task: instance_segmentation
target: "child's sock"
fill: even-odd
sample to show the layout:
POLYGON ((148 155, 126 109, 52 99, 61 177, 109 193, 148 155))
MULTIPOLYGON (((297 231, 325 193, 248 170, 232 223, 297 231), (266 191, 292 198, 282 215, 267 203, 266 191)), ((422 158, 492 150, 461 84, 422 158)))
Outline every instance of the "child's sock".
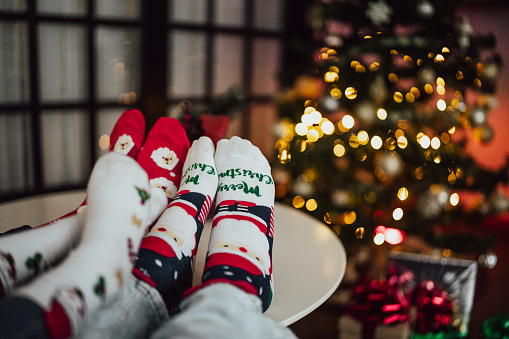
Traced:
POLYGON ((146 282, 157 289, 165 301, 170 313, 174 312, 182 298, 183 292, 192 285, 192 267, 198 244, 203 228, 204 223, 215 195, 218 181, 214 163, 214 147, 210 138, 202 137, 194 142, 188 153, 183 169, 184 169, 178 193, 147 236, 142 241, 133 273, 137 278, 146 282))
POLYGON ((190 144, 184 129, 178 120, 173 118, 163 117, 158 120, 149 133, 147 139, 139 153, 136 159, 140 165, 144 168, 149 177, 151 185, 160 187, 165 191, 169 201, 173 198, 177 192, 177 186, 180 181, 182 173, 182 169, 190 144))
POLYGON ((274 186, 269 164, 258 148, 253 145, 249 141, 234 137, 229 140, 222 140, 218 142, 215 158, 219 179, 215 211, 205 267, 201 285, 186 293, 191 293, 195 290, 213 283, 229 283, 257 296, 261 299, 264 312, 269 307, 273 293, 272 262, 273 224, 274 186))
POLYGON ((123 155, 112 152, 100 158, 97 162, 91 175, 88 187, 88 208, 82 236, 79 245, 61 264, 27 285, 19 289, 15 295, 33 300, 44 309, 46 326, 51 337, 67 337, 75 333, 85 316, 112 298, 129 278, 140 242, 147 228, 163 211, 167 203, 167 199, 161 190, 150 185, 146 173, 135 160, 123 155))
MULTIPOLYGON (((0 239, 0 296, 9 294, 15 286, 31 279, 60 261, 79 241, 85 217, 82 213, 86 210, 86 199, 79 207, 63 216, 24 232, 5 236, 0 239), (26 247, 27 243, 32 245, 26 247)), ((110 137, 110 151, 120 153, 135 158, 145 139, 145 122, 143 114, 139 111, 132 109, 124 112, 115 124, 110 137)))

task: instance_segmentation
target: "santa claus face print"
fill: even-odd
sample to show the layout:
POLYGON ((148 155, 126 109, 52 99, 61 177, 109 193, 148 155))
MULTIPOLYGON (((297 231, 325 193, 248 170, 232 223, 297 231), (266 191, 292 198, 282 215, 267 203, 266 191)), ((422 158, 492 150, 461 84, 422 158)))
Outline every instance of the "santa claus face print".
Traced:
POLYGON ((171 171, 176 166, 179 161, 179 160, 175 152, 166 147, 160 147, 152 152, 151 157, 156 164, 160 167, 171 171))
POLYGON ((170 245, 178 258, 180 259, 184 256, 191 257, 196 244, 196 239, 195 234, 197 230, 196 224, 193 217, 192 217, 184 210, 179 208, 174 210, 175 220, 186 220, 185 224, 190 226, 188 227, 180 227, 179 230, 168 225, 158 224, 155 225, 147 236, 154 236, 160 238, 170 245))
POLYGON ((255 260, 263 266, 264 262, 262 258, 255 253, 254 250, 243 244, 237 243, 223 242, 220 242, 216 243, 215 248, 220 250, 222 249, 226 249, 230 251, 239 252, 236 254, 243 254, 243 256, 248 256, 255 260))
POLYGON ((169 198, 173 198, 177 192, 177 188, 173 182, 164 177, 157 177, 159 178, 154 178, 149 180, 149 182, 152 186, 159 187, 164 191, 169 198))
POLYGON ((131 136, 126 134, 123 134, 123 135, 119 137, 115 144, 114 149, 114 151, 123 154, 128 154, 133 147, 134 147, 134 143, 131 136))
POLYGON ((238 255, 248 260, 254 264, 266 275, 270 274, 271 264, 269 253, 269 246, 265 236, 256 225, 248 221, 242 220, 229 219, 227 223, 219 223, 216 227, 216 231, 211 234, 210 243, 213 244, 209 249, 209 255, 217 253, 228 253, 238 255), (220 234, 220 238, 216 238, 220 234))

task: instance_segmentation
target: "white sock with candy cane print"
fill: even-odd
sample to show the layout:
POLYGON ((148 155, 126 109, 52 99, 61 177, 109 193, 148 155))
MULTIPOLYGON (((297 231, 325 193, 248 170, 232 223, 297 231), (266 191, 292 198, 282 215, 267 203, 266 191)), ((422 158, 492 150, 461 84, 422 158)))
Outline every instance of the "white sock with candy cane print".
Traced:
POLYGON ((220 140, 217 145, 215 160, 219 178, 218 191, 216 197, 216 206, 202 283, 202 285, 187 292, 191 293, 195 290, 213 283, 229 283, 259 297, 264 311, 269 307, 273 294, 272 259, 272 246, 274 233, 273 224, 274 185, 271 175, 270 166, 260 150, 248 141, 234 137, 229 140, 220 140))
POLYGON ((218 180, 214 162, 214 145, 208 137, 202 137, 194 142, 188 153, 183 168, 183 173, 179 190, 177 194, 151 231, 142 241, 133 273, 139 279, 148 283, 159 291, 165 302, 171 314, 175 311, 182 298, 183 293, 191 286, 193 271, 192 266, 203 227, 216 192, 218 180))
POLYGON ((88 196, 88 208, 82 237, 77 247, 61 264, 27 285, 14 292, 16 296, 31 299, 44 309, 46 327, 51 337, 68 337, 75 333, 86 315, 111 299, 130 277, 137 250, 147 227, 162 213, 167 203, 167 198, 162 190, 149 184, 148 175, 134 159, 112 152, 100 158, 97 162, 91 175, 87 190, 88 196))

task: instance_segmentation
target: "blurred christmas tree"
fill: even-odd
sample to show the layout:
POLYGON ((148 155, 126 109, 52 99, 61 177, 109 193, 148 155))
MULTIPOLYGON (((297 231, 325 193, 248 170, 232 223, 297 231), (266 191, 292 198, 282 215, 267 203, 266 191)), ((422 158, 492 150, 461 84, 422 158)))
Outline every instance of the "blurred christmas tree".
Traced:
MULTIPOLYGON (((509 163, 498 171, 483 170, 464 150, 468 135, 485 144, 493 138, 493 131, 487 122, 487 114, 496 104, 495 87, 501 60, 495 49, 495 38, 491 35, 474 35, 467 19, 458 17, 457 11, 464 1, 418 0, 330 0, 312 2, 307 11, 308 24, 316 45, 292 43, 296 46, 307 46, 312 66, 303 65, 300 74, 295 74, 292 88, 283 94, 278 102, 281 115, 280 138, 276 144, 280 165, 273 166, 277 198, 325 221, 342 239, 346 246, 367 243, 398 243, 403 234, 417 234, 434 246, 470 254, 481 254, 490 246, 488 237, 477 237, 484 218, 507 209, 507 199, 497 191, 501 184, 507 184, 509 163), (475 203, 464 204, 461 198, 464 192, 478 194, 475 203)), ((293 79, 287 73, 283 79, 293 79)))

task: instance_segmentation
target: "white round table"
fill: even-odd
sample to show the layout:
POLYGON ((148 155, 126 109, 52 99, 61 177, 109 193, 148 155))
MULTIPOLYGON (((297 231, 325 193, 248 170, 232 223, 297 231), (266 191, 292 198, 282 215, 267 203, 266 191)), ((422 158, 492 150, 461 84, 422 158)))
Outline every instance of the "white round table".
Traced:
MULTIPOLYGON (((275 203, 275 234, 273 248, 273 271, 275 283, 274 299, 265 314, 286 326, 304 317, 326 301, 337 288, 343 277, 346 266, 346 255, 344 247, 335 234, 325 225, 316 219, 301 211, 280 203, 275 203)), ((77 207, 85 199, 85 192, 81 190, 48 194, 20 199, 0 204, 0 233, 25 224, 36 226, 61 216, 77 207)), ((198 249, 194 278, 194 284, 198 284, 201 278, 211 226, 211 220, 207 220, 198 249)))

